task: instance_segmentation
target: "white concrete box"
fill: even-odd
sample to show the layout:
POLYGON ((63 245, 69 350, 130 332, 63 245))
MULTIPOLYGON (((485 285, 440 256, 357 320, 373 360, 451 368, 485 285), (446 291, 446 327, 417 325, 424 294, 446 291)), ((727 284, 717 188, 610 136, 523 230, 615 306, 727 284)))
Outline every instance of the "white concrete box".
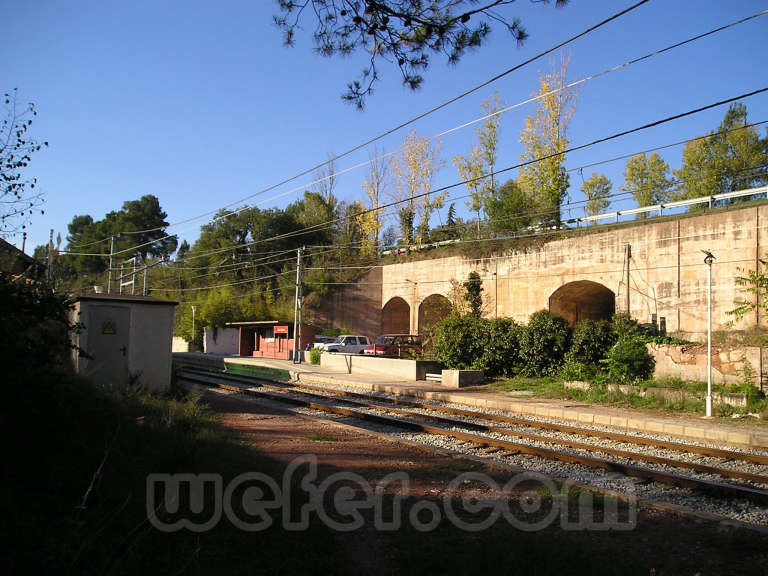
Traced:
POLYGON ((107 294, 95 294, 76 297, 72 312, 72 321, 80 324, 81 330, 73 335, 73 361, 76 372, 107 386, 124 386, 131 383, 149 392, 163 392, 169 390, 171 379, 172 348, 175 302, 148 297, 107 294))

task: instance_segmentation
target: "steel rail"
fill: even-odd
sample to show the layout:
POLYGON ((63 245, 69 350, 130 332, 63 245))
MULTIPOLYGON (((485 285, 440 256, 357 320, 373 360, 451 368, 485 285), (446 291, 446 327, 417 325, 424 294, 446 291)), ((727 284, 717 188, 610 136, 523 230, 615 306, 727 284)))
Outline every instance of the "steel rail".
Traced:
MULTIPOLYGON (((498 448, 514 453, 522 453, 559 461, 619 472, 629 476, 692 489, 722 497, 737 498, 744 498, 760 504, 768 504, 768 490, 723 482, 699 479, 627 463, 623 463, 590 456, 562 452, 548 448, 532 446, 525 444, 442 428, 409 419, 362 412, 312 400, 288 396, 284 394, 257 390, 215 382, 194 375, 182 374, 182 380, 197 382, 227 390, 363 420, 405 429, 450 437, 477 445, 498 448)), ((643 455, 637 454, 632 456, 642 459, 643 455)), ((215 375, 214 378, 222 378, 223 375, 215 375)), ((460 425, 465 423, 453 421, 460 425)))
MULTIPOLYGON (((614 441, 656 447, 675 451, 692 453, 719 458, 725 460, 738 460, 768 466, 768 455, 738 452, 718 448, 695 445, 672 441, 641 437, 623 433, 585 428, 563 424, 535 421, 518 417, 486 413, 465 409, 436 405, 417 400, 396 398, 374 397, 367 393, 330 389, 326 387, 302 383, 275 382, 258 379, 261 385, 279 387, 302 388, 347 397, 374 400, 378 402, 421 408, 437 412, 481 419, 576 435, 608 439, 614 441)), ((244 383, 254 383, 254 377, 223 372, 192 369, 192 371, 208 374, 220 374, 232 379, 236 379, 244 383)))

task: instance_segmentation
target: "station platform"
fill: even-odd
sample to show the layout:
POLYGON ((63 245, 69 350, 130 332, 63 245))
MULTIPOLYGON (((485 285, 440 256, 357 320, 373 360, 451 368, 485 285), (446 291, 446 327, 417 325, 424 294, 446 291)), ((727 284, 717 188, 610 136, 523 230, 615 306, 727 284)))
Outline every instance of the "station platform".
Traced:
POLYGON ((428 400, 447 402, 468 406, 554 419, 574 423, 604 427, 622 431, 664 435, 721 447, 725 445, 768 451, 768 427, 744 422, 733 423, 718 419, 709 419, 688 415, 665 414, 636 408, 616 408, 567 400, 517 396, 508 392, 493 392, 480 389, 464 390, 445 387, 436 382, 399 380, 377 375, 342 373, 304 362, 295 364, 289 360, 280 360, 194 353, 174 353, 174 362, 221 367, 231 364, 251 365, 286 371, 291 379, 310 384, 321 384, 347 386, 367 391, 385 392, 428 400))

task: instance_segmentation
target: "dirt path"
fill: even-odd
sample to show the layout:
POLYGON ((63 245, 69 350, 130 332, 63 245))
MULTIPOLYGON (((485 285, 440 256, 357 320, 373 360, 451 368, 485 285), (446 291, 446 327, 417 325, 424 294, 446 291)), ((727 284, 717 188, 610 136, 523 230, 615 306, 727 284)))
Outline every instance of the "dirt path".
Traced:
MULTIPOLYGON (((278 405, 252 401, 218 391, 207 391, 204 396, 224 426, 238 434, 244 442, 286 467, 299 456, 311 454, 317 457, 317 483, 340 471, 357 473, 373 487, 390 473, 401 471, 408 474, 410 502, 439 501, 451 481, 464 472, 480 472, 488 475, 502 486, 515 475, 514 471, 391 440, 383 440, 369 432, 331 422, 295 414, 278 405)), ((635 529, 628 531, 584 531, 567 534, 556 526, 547 528, 546 534, 570 539, 595 557, 631 559, 643 574, 768 574, 768 537, 745 530, 725 530, 715 524, 655 511, 639 510, 635 529)), ((407 567, 412 565, 415 553, 403 547, 403 536, 396 533, 376 530, 368 516, 365 525, 353 531, 337 533, 340 573, 394 574, 411 572, 407 567)), ((457 498, 472 495, 478 498, 503 498, 518 505, 521 492, 493 493, 485 485, 475 486, 468 482, 450 493, 457 498)), ((495 524, 482 533, 458 533, 459 542, 466 542, 469 550, 480 540, 492 541, 494 533, 503 533, 495 524)), ((439 540, 438 531, 418 536, 428 543, 437 538, 436 547, 452 554, 451 546, 439 540)))

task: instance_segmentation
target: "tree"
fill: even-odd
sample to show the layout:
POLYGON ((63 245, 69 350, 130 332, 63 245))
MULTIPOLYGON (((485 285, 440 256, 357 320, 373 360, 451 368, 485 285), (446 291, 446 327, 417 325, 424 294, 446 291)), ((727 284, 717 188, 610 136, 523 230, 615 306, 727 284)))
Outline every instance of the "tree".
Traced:
POLYGON ((492 98, 489 98, 482 102, 481 107, 485 117, 485 120, 476 130, 478 137, 480 149, 485 171, 488 177, 483 184, 487 194, 495 191, 496 186, 495 173, 495 169, 497 158, 498 138, 499 126, 502 114, 499 110, 507 104, 501 101, 497 91, 492 98))
POLYGON ((449 206, 447 215, 446 226, 450 227, 454 227, 456 225, 455 204, 451 203, 449 206))
POLYGON ((107 213, 103 219, 96 221, 89 215, 76 215, 68 225, 67 246, 66 252, 73 252, 73 254, 60 257, 57 273, 69 288, 73 289, 103 281, 100 276, 107 272, 112 245, 111 238, 114 237, 114 251, 117 255, 115 265, 122 261, 137 255, 142 261, 152 257, 163 259, 168 258, 176 249, 177 239, 166 234, 165 229, 169 224, 164 220, 168 215, 162 210, 158 198, 152 195, 145 195, 139 199, 124 202, 121 210, 107 213))
POLYGON ((37 180, 24 177, 24 169, 28 167, 33 153, 48 145, 47 141, 41 143, 29 137, 27 133, 37 113, 32 102, 22 107, 17 104, 17 91, 15 88, 12 92, 4 94, 4 102, 7 109, 5 117, 0 125, 0 234, 5 235, 25 229, 35 211, 45 212, 39 207, 44 203, 43 194, 36 190, 37 180))
POLYGON ((499 125, 501 117, 500 108, 504 105, 499 99, 498 92, 492 98, 485 100, 481 105, 486 120, 476 130, 478 137, 478 146, 474 147, 468 157, 454 156, 453 161, 470 194, 470 199, 466 204, 476 215, 476 226, 478 239, 481 235, 481 212, 484 208, 488 198, 496 192, 495 167, 497 158, 498 136, 499 125))
POLYGON ((764 314, 768 314, 768 261, 760 259, 759 264, 755 270, 746 270, 739 268, 740 275, 735 278, 736 284, 741 286, 742 298, 733 303, 737 306, 732 310, 728 311, 727 313, 735 318, 728 324, 733 325, 735 321, 740 321, 748 314, 756 310, 764 314))
POLYGON ((190 249, 190 246, 187 240, 183 240, 179 246, 176 255, 177 260, 182 260, 186 256, 190 249))
POLYGON ((610 203, 608 199, 611 191, 612 185, 611 181, 604 175, 599 175, 594 171, 589 179, 583 182, 581 190, 587 200, 585 208, 586 213, 590 216, 598 214, 608 207, 610 203))
POLYGON ((483 307, 482 294, 483 291, 482 280, 478 272, 474 271, 468 275, 468 279, 464 282, 463 287, 465 291, 465 299, 469 308, 469 315, 478 318, 482 317, 482 311, 483 307))
POLYGON ((756 187, 768 182, 768 131, 765 138, 760 138, 757 128, 747 125, 747 109, 742 103, 735 103, 731 105, 717 131, 708 133, 706 138, 689 141, 684 148, 681 168, 675 171, 675 175, 681 182, 676 198, 683 199, 694 198, 756 187))
POLYGON ((379 211, 381 202, 388 179, 388 164, 383 161, 384 154, 379 154, 375 147, 369 157, 369 174, 362 187, 368 200, 367 211, 361 217, 361 226, 363 231, 361 253, 366 256, 375 256, 379 243, 379 233, 383 224, 379 211))
MULTIPOLYGON (((138 200, 126 201, 115 219, 118 231, 129 234, 126 244, 135 246, 143 261, 150 255, 159 258, 168 258, 176 249, 178 241, 175 236, 169 236, 165 233, 165 229, 170 223, 166 222, 167 214, 162 210, 158 198, 153 195, 144 195, 138 200)), ((112 212, 106 216, 108 220, 112 212)))
MULTIPOLYGON (((655 152, 648 158, 645 153, 633 156, 627 163, 623 174, 625 182, 621 189, 632 194, 639 207, 654 205, 668 201, 670 197, 672 184, 669 176, 670 172, 669 165, 655 152)), ((639 216, 643 219, 648 216, 644 213, 639 216)))
MULTIPOLYGON (((450 64, 457 64, 467 50, 480 47, 489 35, 492 25, 499 25, 508 31, 519 45, 526 39, 527 33, 518 18, 508 19, 503 13, 510 0, 278 0, 280 14, 273 17, 275 22, 282 31, 285 45, 293 45, 296 31, 301 29, 302 18, 308 13, 314 20, 313 38, 316 52, 325 57, 340 56, 345 57, 357 51, 365 52, 369 60, 359 79, 350 82, 342 98, 362 109, 366 98, 379 78, 378 62, 382 59, 396 64, 400 72, 403 84, 414 90, 420 87, 423 81, 422 73, 428 68, 431 54, 444 54, 450 64)), ((556 0, 556 7, 563 7, 568 0, 556 0)))
POLYGON ((483 163, 481 157, 481 151, 479 147, 475 147, 467 158, 457 155, 452 159, 470 195, 470 199, 466 203, 468 208, 476 214, 476 221, 477 237, 480 237, 481 231, 481 211, 483 207, 483 195, 482 197, 483 184, 482 179, 485 174, 483 170, 483 163))
POLYGON ((409 248, 414 239, 420 245, 429 233, 429 221, 434 210, 442 204, 445 193, 432 198, 430 193, 434 174, 439 168, 439 142, 432 146, 429 138, 418 135, 412 130, 406 138, 398 154, 392 158, 395 186, 394 200, 403 204, 399 210, 401 230, 406 249, 409 248), (419 220, 415 238, 413 238, 415 218, 419 220))
POLYGON ((530 225, 532 218, 529 213, 530 207, 530 200, 521 186, 515 180, 510 180, 497 189, 492 190, 484 199, 484 208, 489 220, 488 224, 493 234, 504 234, 515 233, 530 225))
POLYGON ((336 201, 334 194, 338 181, 338 177, 335 168, 335 162, 332 155, 329 155, 326 163, 314 173, 315 181, 311 184, 312 191, 318 194, 325 200, 330 203, 335 203, 336 201))
POLYGON ((537 95, 537 106, 535 115, 526 118, 524 128, 519 138, 525 150, 520 158, 523 165, 520 170, 519 183, 526 195, 534 201, 543 212, 542 224, 560 227, 561 221, 560 208, 569 183, 569 177, 563 165, 565 159, 564 152, 568 146, 567 130, 575 109, 577 91, 566 86, 566 75, 570 57, 562 55, 559 66, 538 80, 540 85, 537 95))

